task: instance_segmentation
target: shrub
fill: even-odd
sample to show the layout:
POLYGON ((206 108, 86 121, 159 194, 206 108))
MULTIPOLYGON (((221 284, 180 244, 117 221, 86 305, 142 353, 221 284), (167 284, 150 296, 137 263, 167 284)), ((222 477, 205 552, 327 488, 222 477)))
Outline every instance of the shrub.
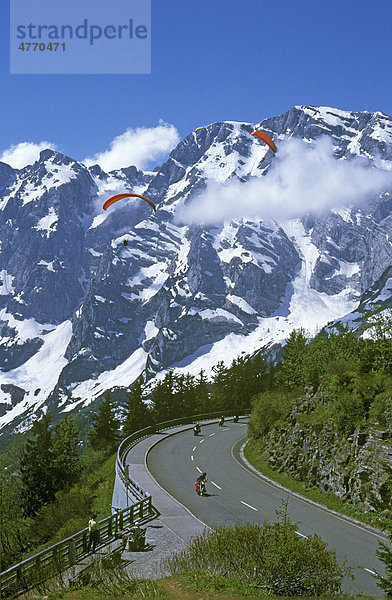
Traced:
POLYGON ((348 390, 342 389, 334 403, 333 412, 333 418, 339 431, 349 436, 363 420, 363 406, 361 398, 348 390))
POLYGON ((388 389, 387 391, 377 394, 371 406, 369 413, 370 418, 373 422, 377 422, 380 426, 385 427, 392 429, 392 390, 388 389))
POLYGON ((256 438, 266 434, 280 418, 284 416, 289 412, 292 402, 290 396, 286 393, 275 391, 266 391, 255 396, 252 400, 252 406, 251 417, 249 427, 251 434, 256 438))
POLYGON ((91 513, 91 509, 94 495, 91 489, 83 487, 76 488, 76 487, 68 492, 60 492, 55 502, 43 507, 36 518, 32 523, 29 530, 29 536, 32 541, 34 540, 36 544, 41 544, 51 540, 54 542, 63 539, 61 535, 66 534, 64 537, 68 537, 87 525, 88 518, 91 513), (72 530, 73 525, 78 528, 72 530), (60 536, 59 529, 62 531, 60 536), (82 527, 78 526, 82 523, 82 527))
POLYGON ((239 580, 247 584, 263 588, 270 593, 288 596, 333 595, 340 593, 344 575, 352 576, 350 571, 345 565, 341 567, 337 562, 335 552, 327 549, 327 545, 316 535, 301 539, 296 532, 297 524, 292 522, 287 515, 287 503, 283 503, 282 509, 278 512, 280 519, 272 524, 238 523, 231 527, 219 526, 215 531, 207 532, 192 538, 188 548, 166 560, 163 564, 173 576, 191 571, 203 572, 211 578, 224 577, 230 580, 239 580))

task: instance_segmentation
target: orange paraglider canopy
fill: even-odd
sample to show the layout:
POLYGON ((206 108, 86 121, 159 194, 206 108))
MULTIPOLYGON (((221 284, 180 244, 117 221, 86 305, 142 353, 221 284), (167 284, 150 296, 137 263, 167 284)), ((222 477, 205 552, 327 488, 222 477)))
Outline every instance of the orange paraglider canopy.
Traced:
POLYGON ((114 203, 124 198, 129 197, 136 197, 141 199, 148 203, 153 209, 155 211, 156 211, 156 207, 155 206, 150 200, 143 196, 138 194, 132 193, 122 193, 113 196, 106 200, 104 204, 103 205, 103 209, 105 210, 114 203))
POLYGON ((253 136, 257 137, 263 141, 275 152, 277 151, 276 145, 275 144, 271 138, 266 132, 259 130, 252 133, 253 136))

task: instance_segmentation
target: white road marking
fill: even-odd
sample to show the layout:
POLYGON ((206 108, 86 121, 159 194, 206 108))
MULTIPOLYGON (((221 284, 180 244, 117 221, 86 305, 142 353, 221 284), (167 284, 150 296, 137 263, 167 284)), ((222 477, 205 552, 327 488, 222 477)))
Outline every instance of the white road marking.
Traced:
POLYGON ((201 469, 198 467, 196 467, 197 471, 200 473, 202 473, 201 469))
POLYGON ((363 569, 370 573, 374 575, 375 575, 377 574, 373 571, 367 568, 365 568, 363 569))
POLYGON ((214 482, 212 481, 211 480, 211 484, 215 486, 217 488, 221 490, 222 488, 214 482))
POLYGON ((256 511, 257 511, 259 510, 254 507, 250 505, 243 501, 241 501, 241 503, 253 510, 256 511))
POLYGON ((196 449, 196 445, 193 449, 193 453, 196 449))
POLYGON ((191 455, 191 459, 193 462, 194 458, 193 455, 191 455))
POLYGON ((200 444, 204 442, 204 439, 203 439, 198 443, 200 444))
POLYGON ((241 424, 240 427, 248 426, 247 425, 247 424, 241 424))
POLYGON ((307 538, 307 536, 303 534, 302 534, 298 531, 296 531, 296 534, 304 538, 307 538))
POLYGON ((210 434, 210 438, 211 437, 215 435, 215 431, 214 433, 210 434))

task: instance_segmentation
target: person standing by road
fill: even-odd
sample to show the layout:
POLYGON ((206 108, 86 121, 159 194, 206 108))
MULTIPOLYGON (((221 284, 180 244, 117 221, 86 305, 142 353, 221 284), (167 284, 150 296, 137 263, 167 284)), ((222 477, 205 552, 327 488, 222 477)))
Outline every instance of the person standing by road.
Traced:
POLYGON ((88 551, 89 553, 92 546, 93 552, 95 552, 99 538, 99 526, 97 520, 97 515, 93 514, 91 520, 90 518, 88 526, 89 530, 89 536, 88 551))

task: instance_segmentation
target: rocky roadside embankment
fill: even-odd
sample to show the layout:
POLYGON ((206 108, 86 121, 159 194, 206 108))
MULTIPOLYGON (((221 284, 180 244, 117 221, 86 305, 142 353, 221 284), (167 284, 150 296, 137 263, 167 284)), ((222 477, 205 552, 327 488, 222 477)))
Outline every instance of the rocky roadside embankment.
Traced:
POLYGON ((386 517, 392 518, 392 432, 388 430, 381 430, 376 427, 358 427, 351 436, 345 436, 337 431, 332 419, 327 419, 323 422, 312 422, 312 414, 323 400, 321 394, 307 395, 296 402, 286 420, 270 430, 261 440, 261 456, 273 470, 286 473, 296 479, 305 482, 307 487, 317 486, 320 491, 334 494, 343 500, 351 503, 366 511, 382 513, 386 517))

